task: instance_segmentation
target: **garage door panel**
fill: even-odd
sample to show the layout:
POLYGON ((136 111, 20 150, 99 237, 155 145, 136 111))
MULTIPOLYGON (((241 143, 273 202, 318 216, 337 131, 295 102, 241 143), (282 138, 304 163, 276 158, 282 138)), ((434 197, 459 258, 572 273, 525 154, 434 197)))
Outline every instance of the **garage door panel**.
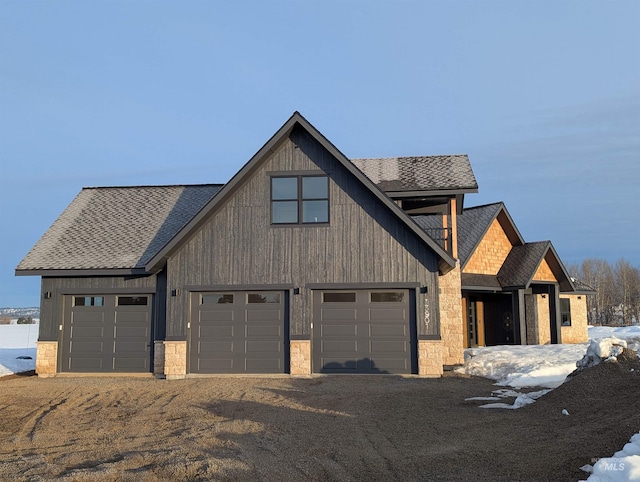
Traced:
POLYGON ((322 324, 320 329, 321 337, 332 337, 357 336, 357 325, 353 324, 345 323, 343 324, 322 324))
POLYGON ((402 308, 379 308, 377 309, 369 309, 369 319, 373 321, 395 321, 402 324, 406 322, 407 318, 406 314, 406 310, 402 308))
POLYGON ((357 318, 357 311, 355 308, 351 309, 347 309, 343 308, 342 309, 334 308, 322 308, 322 320, 332 321, 333 320, 338 320, 355 321, 357 318))
POLYGON ((282 344, 278 341, 256 341, 246 340, 245 346, 247 357, 252 356, 252 354, 267 353, 280 353, 282 344))
POLYGON ((105 335, 105 330, 103 326, 73 326, 70 330, 71 336, 77 339, 91 338, 102 339, 105 335))
POLYGON ((280 358, 266 357, 268 358, 257 358, 249 357, 245 359, 245 370, 252 373, 270 373, 279 372, 283 371, 282 362, 280 358))
POLYGON ((282 338, 282 327, 279 325, 246 325, 246 337, 263 337, 282 338))
POLYGON ((81 311, 75 311, 71 313, 72 318, 72 322, 74 325, 83 324, 100 324, 104 323, 105 319, 105 313, 101 311, 85 311, 87 310, 96 309, 94 308, 77 308, 76 306, 75 310, 83 310, 81 311))
POLYGON ((372 340, 370 342, 370 349, 372 353, 380 354, 391 353, 407 353, 407 343, 403 341, 394 341, 384 340, 380 341, 372 340))
POLYGON ((380 356, 376 356, 375 360, 369 360, 369 364, 368 368, 372 371, 377 371, 389 373, 397 373, 405 371, 410 370, 410 366, 408 363, 406 358, 385 358, 380 356))
POLYGON ((358 343, 354 340, 322 340, 321 344, 323 353, 338 353, 357 354, 358 343))
POLYGON ((116 313, 116 323, 131 323, 148 324, 149 318, 148 313, 141 312, 137 311, 127 311, 123 312, 118 310, 116 313))
POLYGON ((232 373, 234 368, 233 359, 229 358, 202 358, 202 357, 198 359, 198 363, 196 367, 195 367, 198 372, 205 373, 232 373))
POLYGON ((213 322, 234 322, 234 311, 225 309, 220 311, 206 311, 204 310, 200 311, 200 323, 213 322))
POLYGON ((262 323, 267 322, 279 322, 282 318, 282 312, 279 310, 251 310, 246 312, 246 320, 250 322, 258 322, 262 323))
POLYGON ((128 326, 116 325, 115 330, 115 334, 116 338, 142 338, 146 341, 149 340, 149 326, 128 326))
POLYGON ((102 357, 89 357, 75 356, 70 360, 69 367, 69 371, 82 372, 99 372, 103 371, 104 364, 102 357))
POLYGON ((147 341, 143 340, 136 341, 130 340, 132 341, 115 341, 114 353, 126 358, 129 357, 139 357, 139 353, 146 353, 147 341))
POLYGON ((330 373, 358 373, 358 364, 357 360, 337 360, 331 357, 321 357, 321 362, 325 372, 330 373))
POLYGON ((206 325, 200 325, 199 330, 199 338, 222 338, 233 337, 234 333, 234 327, 231 325, 220 325, 216 326, 206 325))
POLYGON ((408 334, 408 326, 405 324, 371 324, 369 327, 370 336, 375 337, 406 337, 408 334))
POLYGON ((199 355, 206 354, 229 354, 234 352, 234 343, 231 341, 200 341, 199 346, 197 352, 199 355))
POLYGON ((74 354, 78 354, 82 358, 86 358, 86 355, 93 356, 100 356, 103 351, 105 347, 105 343, 101 340, 97 340, 93 341, 71 341, 71 347, 74 354))
POLYGON ((141 372, 145 370, 146 366, 146 358, 133 357, 131 358, 116 358, 114 361, 114 368, 116 372, 141 372))

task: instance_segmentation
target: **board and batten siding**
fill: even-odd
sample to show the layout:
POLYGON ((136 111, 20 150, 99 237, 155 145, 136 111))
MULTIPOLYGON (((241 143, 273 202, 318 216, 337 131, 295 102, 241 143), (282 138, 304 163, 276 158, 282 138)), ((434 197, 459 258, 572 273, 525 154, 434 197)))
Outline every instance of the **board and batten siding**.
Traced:
POLYGON ((135 293, 139 294, 146 293, 154 293, 156 289, 156 275, 151 276, 126 278, 122 277, 67 277, 63 278, 43 277, 41 283, 41 300, 39 334, 39 341, 57 341, 59 336, 59 326, 63 323, 64 294, 91 294, 96 295, 135 293), (50 298, 44 298, 47 292, 52 294, 50 298))
POLYGON ((418 294, 418 313, 424 313, 425 297, 429 300, 431 324, 424 326, 418 321, 418 335, 439 335, 437 308, 437 256, 355 177, 327 151, 304 131, 295 130, 216 210, 195 234, 172 255, 167 264, 168 290, 177 290, 178 296, 168 297, 167 339, 184 339, 189 308, 187 287, 228 286, 251 286, 284 285, 300 289, 300 294, 291 296, 290 335, 295 336, 309 336, 312 316, 312 294, 307 284, 346 284, 409 283, 427 287, 427 294, 418 294), (330 221, 329 225, 272 226, 270 222, 270 174, 290 172, 325 172, 329 177, 330 221))

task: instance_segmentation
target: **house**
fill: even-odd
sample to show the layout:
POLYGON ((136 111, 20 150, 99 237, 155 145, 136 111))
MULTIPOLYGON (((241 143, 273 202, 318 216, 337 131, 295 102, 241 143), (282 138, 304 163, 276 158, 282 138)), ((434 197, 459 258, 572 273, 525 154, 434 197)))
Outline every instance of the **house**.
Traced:
POLYGON ((463 363, 463 347, 482 344, 480 330, 484 326, 484 343, 560 342, 563 334, 555 328, 562 319, 560 293, 575 296, 576 290, 550 243, 530 246, 522 240, 504 207, 464 209, 464 195, 478 190, 467 155, 349 160, 297 111, 227 184, 84 188, 15 269, 17 274, 42 276, 41 316, 36 368, 40 377, 64 373, 151 373, 171 379, 200 374, 288 373, 295 376, 317 373, 386 373, 440 376, 444 366, 463 363), (478 273, 494 233, 501 230, 511 245, 506 255, 478 273), (508 310, 506 299, 512 306, 510 339, 489 320, 490 307, 501 315, 508 310), (537 298, 548 296, 548 310, 537 298), (479 229, 476 217, 489 226, 479 229))

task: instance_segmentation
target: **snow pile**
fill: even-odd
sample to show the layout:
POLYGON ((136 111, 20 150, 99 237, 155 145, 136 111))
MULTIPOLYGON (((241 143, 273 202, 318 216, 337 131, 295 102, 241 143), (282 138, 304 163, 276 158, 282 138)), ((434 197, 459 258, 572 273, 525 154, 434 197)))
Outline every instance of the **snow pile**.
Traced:
POLYGON ((465 399, 468 401, 476 400, 481 401, 498 401, 506 398, 515 397, 513 404, 503 403, 491 403, 479 406, 482 408, 495 408, 516 409, 534 402, 543 395, 552 390, 550 389, 546 389, 533 392, 523 393, 517 391, 506 389, 492 391, 492 397, 474 397, 465 399))
POLYGON ((0 325, 0 377, 7 375, 33 370, 35 369, 36 343, 38 336, 39 324, 22 324, 20 325, 0 325), (31 357, 31 359, 17 358, 19 357, 31 357))
POLYGON ((603 361, 617 361, 617 357, 622 354, 625 348, 627 348, 627 341, 614 337, 608 337, 610 338, 596 339, 591 340, 586 353, 581 360, 577 362, 577 366, 578 370, 583 370, 597 365, 603 361))
POLYGON ((582 467, 582 470, 593 473, 588 477, 587 482, 612 482, 635 481, 640 480, 640 432, 631 437, 630 441, 619 451, 615 453, 613 457, 603 458, 597 461, 593 467, 589 465, 582 467))
POLYGON ((618 328, 608 327, 595 327, 591 326, 589 329, 589 339, 601 339, 610 337, 614 337, 623 340, 627 341, 627 347, 637 352, 640 352, 640 326, 616 327, 618 328))
POLYGON ((571 345, 535 345, 523 346, 519 345, 501 346, 469 349, 465 351, 465 366, 458 370, 468 375, 479 376, 495 380, 499 386, 508 386, 516 388, 533 387, 556 388, 564 382, 567 376, 575 370, 577 361, 581 359, 585 352, 587 343, 571 345))

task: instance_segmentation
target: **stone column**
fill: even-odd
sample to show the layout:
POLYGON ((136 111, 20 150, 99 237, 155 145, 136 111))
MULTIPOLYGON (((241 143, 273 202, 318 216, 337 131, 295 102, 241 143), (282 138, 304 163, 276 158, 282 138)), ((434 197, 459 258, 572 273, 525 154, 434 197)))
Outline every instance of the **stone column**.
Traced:
POLYGON ((164 341, 164 372, 166 379, 181 379, 186 378, 187 358, 187 341, 164 341))
POLYGON ((447 273, 438 277, 439 289, 440 326, 442 342, 442 361, 444 365, 456 365, 464 363, 464 320, 462 310, 461 278, 460 267, 457 262, 455 267, 447 273))
POLYGON ((36 372, 39 377, 47 378, 55 376, 57 372, 57 364, 58 342, 54 341, 38 341, 36 351, 36 372))
POLYGON ((442 340, 418 340, 418 372, 419 376, 428 377, 439 377, 443 375, 443 344, 442 340))
POLYGON ((293 376, 311 376, 311 344, 310 340, 292 340, 290 343, 290 374, 293 376))

